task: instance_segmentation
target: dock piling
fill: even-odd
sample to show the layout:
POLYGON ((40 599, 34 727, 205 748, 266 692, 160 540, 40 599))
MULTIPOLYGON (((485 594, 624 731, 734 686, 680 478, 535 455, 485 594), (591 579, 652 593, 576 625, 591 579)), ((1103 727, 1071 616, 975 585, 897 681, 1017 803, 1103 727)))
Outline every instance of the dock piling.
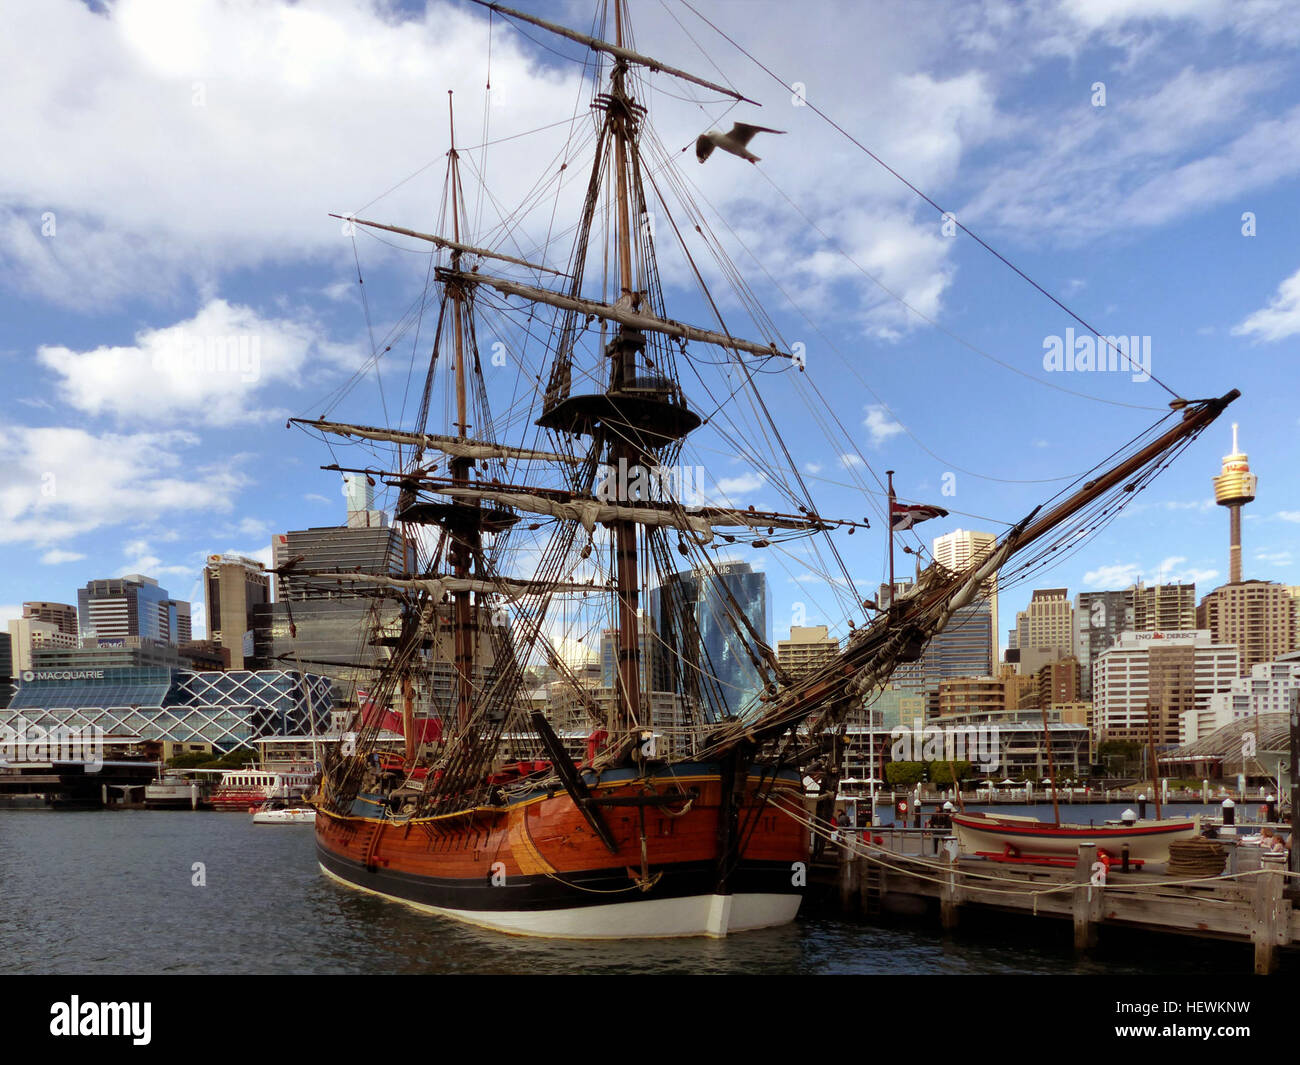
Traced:
POLYGON ((1281 867, 1267 862, 1263 871, 1256 879, 1254 902, 1254 922, 1251 936, 1255 950, 1254 972, 1258 975, 1266 975, 1275 972, 1279 963, 1279 946, 1287 941, 1288 923, 1283 908, 1282 890, 1284 878, 1281 867))
POLYGON ((840 889, 841 907, 844 912, 854 912, 858 907, 861 895, 864 859, 853 853, 852 848, 841 844, 840 865, 840 889))
POLYGON ((954 930, 958 925, 962 891, 959 885, 959 874, 957 864, 959 850, 956 836, 946 836, 943 841, 942 853, 946 868, 941 889, 940 904, 940 912, 941 924, 944 930, 954 930))
POLYGON ((1077 951, 1091 950, 1097 946, 1097 929, 1102 910, 1102 889, 1092 885, 1092 870, 1097 854, 1096 843, 1080 843, 1074 872, 1073 913, 1074 946, 1077 951))

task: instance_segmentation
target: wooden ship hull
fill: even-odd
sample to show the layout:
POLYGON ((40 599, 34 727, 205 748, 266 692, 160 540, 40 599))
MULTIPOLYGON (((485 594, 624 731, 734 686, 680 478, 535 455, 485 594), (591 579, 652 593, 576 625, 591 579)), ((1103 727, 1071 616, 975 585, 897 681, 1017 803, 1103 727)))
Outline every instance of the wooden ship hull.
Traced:
POLYGON ((796 773, 764 774, 756 768, 739 778, 728 828, 725 769, 717 764, 682 764, 642 778, 630 769, 584 775, 590 786, 589 808, 599 811, 616 847, 604 843, 584 812, 564 790, 555 788, 517 795, 504 806, 481 807, 439 817, 403 820, 384 817, 382 798, 359 795, 349 816, 320 809, 316 821, 317 854, 321 871, 344 884, 478 926, 528 936, 595 939, 713 936, 789 923, 800 909, 809 851, 808 830, 769 803, 773 797, 801 803, 803 790, 796 773))

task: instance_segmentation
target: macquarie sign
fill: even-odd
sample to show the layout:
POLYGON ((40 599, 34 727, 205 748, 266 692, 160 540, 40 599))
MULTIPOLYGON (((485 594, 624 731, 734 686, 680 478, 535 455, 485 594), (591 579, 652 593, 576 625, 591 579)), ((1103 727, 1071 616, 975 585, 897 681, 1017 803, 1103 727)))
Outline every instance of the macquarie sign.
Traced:
POLYGON ((40 684, 55 680, 104 680, 104 670, 22 670, 22 684, 40 684))

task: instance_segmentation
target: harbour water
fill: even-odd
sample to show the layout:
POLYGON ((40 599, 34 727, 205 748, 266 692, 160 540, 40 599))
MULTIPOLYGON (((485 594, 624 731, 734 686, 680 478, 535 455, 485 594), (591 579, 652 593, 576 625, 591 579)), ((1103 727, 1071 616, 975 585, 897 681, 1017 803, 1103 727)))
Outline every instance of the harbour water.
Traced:
MULTIPOLYGON (((1249 971, 1249 948, 1168 937, 1108 936, 1097 954, 1081 959, 1072 954, 1069 923, 972 919, 955 935, 945 936, 933 919, 919 918, 872 924, 823 912, 806 913, 791 926, 715 940, 590 943, 529 940, 481 931, 339 886, 325 878, 315 865, 313 831, 305 826, 255 827, 244 814, 120 811, 98 812, 0 812, 0 880, 8 903, 0 917, 0 953, 8 973, 115 975, 128 974, 628 973, 1163 974, 1249 971)), ((1112 808, 1074 807, 1070 821, 1111 815, 1112 808)))

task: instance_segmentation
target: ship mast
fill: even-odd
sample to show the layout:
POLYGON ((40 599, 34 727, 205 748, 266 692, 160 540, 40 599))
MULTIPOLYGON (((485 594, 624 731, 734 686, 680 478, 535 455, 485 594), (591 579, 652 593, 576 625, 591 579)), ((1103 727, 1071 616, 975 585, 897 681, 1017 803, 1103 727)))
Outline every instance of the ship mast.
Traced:
MULTIPOLYGON (((475 644, 475 628, 470 591, 453 591, 453 629, 457 732, 463 735, 471 716, 473 695, 472 684, 475 644)), ((455 362, 456 434, 461 440, 468 437, 464 325, 466 292, 463 287, 453 281, 446 288, 451 299, 455 362)), ((451 523, 448 553, 453 576, 464 579, 469 577, 471 560, 480 547, 478 501, 471 501, 469 507, 474 513, 467 520, 451 523)), ((449 152, 451 207, 454 241, 460 243, 460 184, 458 156, 455 146, 453 93, 448 91, 450 146, 449 152)), ((467 488, 473 460, 465 456, 452 457, 450 467, 453 484, 467 488)), ((459 267, 460 250, 452 250, 452 266, 459 267)))
MULTIPOLYGON (((629 520, 614 523, 615 555, 618 619, 618 690, 615 702, 615 732, 640 724, 640 684, 638 611, 639 599, 637 525, 629 520)), ((632 114, 625 90, 626 65, 621 61, 615 63, 608 109, 615 142, 619 276, 622 303, 631 303, 634 291, 632 272, 627 157, 631 139, 628 121, 632 114)), ((633 381, 641 336, 621 326, 609 348, 611 363, 609 392, 618 392, 633 381)), ((610 451, 611 464, 618 468, 639 466, 646 456, 622 433, 610 451)), ((623 48, 622 0, 615 0, 616 45, 623 48)))

